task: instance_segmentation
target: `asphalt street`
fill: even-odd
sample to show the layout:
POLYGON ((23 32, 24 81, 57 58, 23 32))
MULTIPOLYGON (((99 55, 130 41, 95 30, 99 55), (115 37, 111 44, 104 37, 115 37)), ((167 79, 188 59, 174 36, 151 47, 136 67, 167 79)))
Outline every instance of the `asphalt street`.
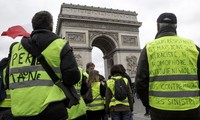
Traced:
POLYGON ((134 120, 150 120, 150 117, 148 116, 144 116, 145 110, 145 108, 142 104, 140 100, 140 99, 135 98, 134 109, 133 113, 134 117, 134 120))

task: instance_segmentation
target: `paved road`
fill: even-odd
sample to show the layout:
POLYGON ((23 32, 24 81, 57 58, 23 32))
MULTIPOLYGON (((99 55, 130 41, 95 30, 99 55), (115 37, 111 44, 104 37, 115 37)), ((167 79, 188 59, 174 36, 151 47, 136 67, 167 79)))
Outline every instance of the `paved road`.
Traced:
POLYGON ((142 104, 140 100, 140 99, 135 98, 134 109, 134 113, 133 111, 134 115, 134 120, 150 120, 150 117, 146 116, 144 116, 145 110, 145 108, 142 104))

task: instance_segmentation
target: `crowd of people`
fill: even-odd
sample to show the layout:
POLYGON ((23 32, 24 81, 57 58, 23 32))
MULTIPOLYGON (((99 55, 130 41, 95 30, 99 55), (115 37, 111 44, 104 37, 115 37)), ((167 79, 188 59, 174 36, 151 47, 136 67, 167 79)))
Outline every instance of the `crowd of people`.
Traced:
POLYGON ((2 76, 4 87, 6 90, 6 97, 0 103, 0 119, 3 120, 108 120, 109 116, 113 120, 134 120, 133 111, 134 98, 135 92, 141 100, 146 109, 145 115, 150 115, 151 120, 200 120, 200 81, 200 62, 199 47, 193 43, 193 41, 185 38, 179 37, 176 30, 177 26, 177 17, 172 13, 163 13, 158 17, 157 22, 158 33, 156 35, 155 40, 146 44, 141 53, 138 63, 136 76, 134 85, 125 68, 122 64, 114 64, 111 68, 108 80, 95 69, 95 64, 88 61, 86 67, 86 71, 78 66, 71 47, 68 41, 61 38, 53 32, 53 16, 47 11, 39 11, 32 17, 32 24, 33 30, 30 37, 23 37, 21 42, 12 44, 7 59, 8 63, 4 70, 2 76), (125 89, 127 93, 124 99, 120 100, 115 97, 116 90, 115 85, 117 80, 122 80, 125 84, 125 89), (91 96, 91 100, 86 99, 86 95, 91 96), (49 74, 54 72, 55 75, 49 74))
MULTIPOLYGON (((123 117, 127 117, 131 120, 132 116, 131 112, 133 109, 133 97, 127 97, 132 99, 130 104, 127 102, 123 103, 107 100, 106 101, 108 89, 106 79, 96 70, 94 70, 95 66, 94 63, 90 62, 86 65, 86 71, 78 66, 71 47, 68 41, 61 38, 59 36, 52 32, 53 28, 53 16, 47 11, 39 11, 32 17, 32 24, 33 30, 30 37, 24 36, 20 42, 13 43, 10 47, 9 55, 6 58, 7 64, 3 71, 3 75, 2 75, 4 87, 6 90, 6 97, 0 103, 0 119, 3 120, 72 120, 107 120, 110 114, 112 118, 122 116, 119 114, 112 114, 110 113, 122 112, 127 112, 123 117), (90 89, 93 98, 92 102, 86 102, 85 95, 90 89), (115 107, 120 103, 120 107, 115 107), (120 109, 121 107, 127 109, 120 109)), ((121 77, 119 76, 125 75, 125 70, 122 65, 116 65, 118 69, 111 73, 110 79, 115 76, 121 77)), ((109 90, 109 96, 113 94, 113 92, 109 90)), ((132 91, 128 94, 132 96, 132 91)), ((125 77, 124 79, 128 81, 125 77)))

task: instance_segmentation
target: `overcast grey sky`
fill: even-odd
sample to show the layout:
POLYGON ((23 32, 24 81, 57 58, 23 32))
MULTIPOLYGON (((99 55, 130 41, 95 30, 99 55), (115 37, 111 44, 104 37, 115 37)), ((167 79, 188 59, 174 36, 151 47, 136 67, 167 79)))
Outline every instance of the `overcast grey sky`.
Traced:
MULTIPOLYGON (((15 25, 30 26, 32 16, 37 12, 41 10, 47 10, 53 14, 54 20, 54 28, 56 27, 57 19, 60 9, 62 3, 68 3, 84 5, 91 6, 106 8, 110 8, 129 11, 134 11, 138 14, 137 18, 139 22, 142 22, 142 26, 139 29, 140 45, 142 49, 145 44, 149 41, 153 40, 156 33, 156 20, 159 15, 164 12, 172 12, 176 14, 178 21, 178 27, 177 31, 178 35, 184 37, 192 39, 196 44, 200 46, 199 39, 200 41, 200 34, 199 30, 200 26, 200 10, 199 3, 200 5, 200 0, 1 0, 0 3, 0 33, 7 30, 10 27, 15 25)), ((8 37, 0 37, 0 59, 7 55, 9 45, 14 41, 14 40, 8 37)), ((97 67, 103 65, 102 58, 101 61, 95 60, 97 67)), ((96 54, 101 54, 98 50, 96 54)), ((15 40, 19 40, 21 38, 16 38, 15 40)))

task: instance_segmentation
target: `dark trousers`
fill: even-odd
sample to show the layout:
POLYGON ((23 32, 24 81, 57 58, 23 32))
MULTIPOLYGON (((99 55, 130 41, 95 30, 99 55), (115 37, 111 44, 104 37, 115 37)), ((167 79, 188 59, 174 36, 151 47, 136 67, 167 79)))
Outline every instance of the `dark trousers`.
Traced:
POLYGON ((85 112, 87 113, 87 116, 88 120, 103 120, 104 114, 104 110, 99 110, 97 111, 89 111, 85 112))
POLYGON ((85 115, 83 115, 79 117, 72 120, 87 120, 87 116, 85 115))
POLYGON ((0 120, 14 120, 14 118, 11 112, 11 109, 9 108, 0 108, 0 120))
POLYGON ((24 117, 15 117, 15 120, 66 120, 67 118, 67 112, 66 107, 65 107, 63 102, 53 102, 55 103, 50 103, 49 105, 43 112, 36 116, 24 117))
POLYGON ((200 120, 200 107, 195 109, 183 111, 170 111, 160 110, 155 108, 151 108, 150 112, 151 116, 151 120, 200 120))

